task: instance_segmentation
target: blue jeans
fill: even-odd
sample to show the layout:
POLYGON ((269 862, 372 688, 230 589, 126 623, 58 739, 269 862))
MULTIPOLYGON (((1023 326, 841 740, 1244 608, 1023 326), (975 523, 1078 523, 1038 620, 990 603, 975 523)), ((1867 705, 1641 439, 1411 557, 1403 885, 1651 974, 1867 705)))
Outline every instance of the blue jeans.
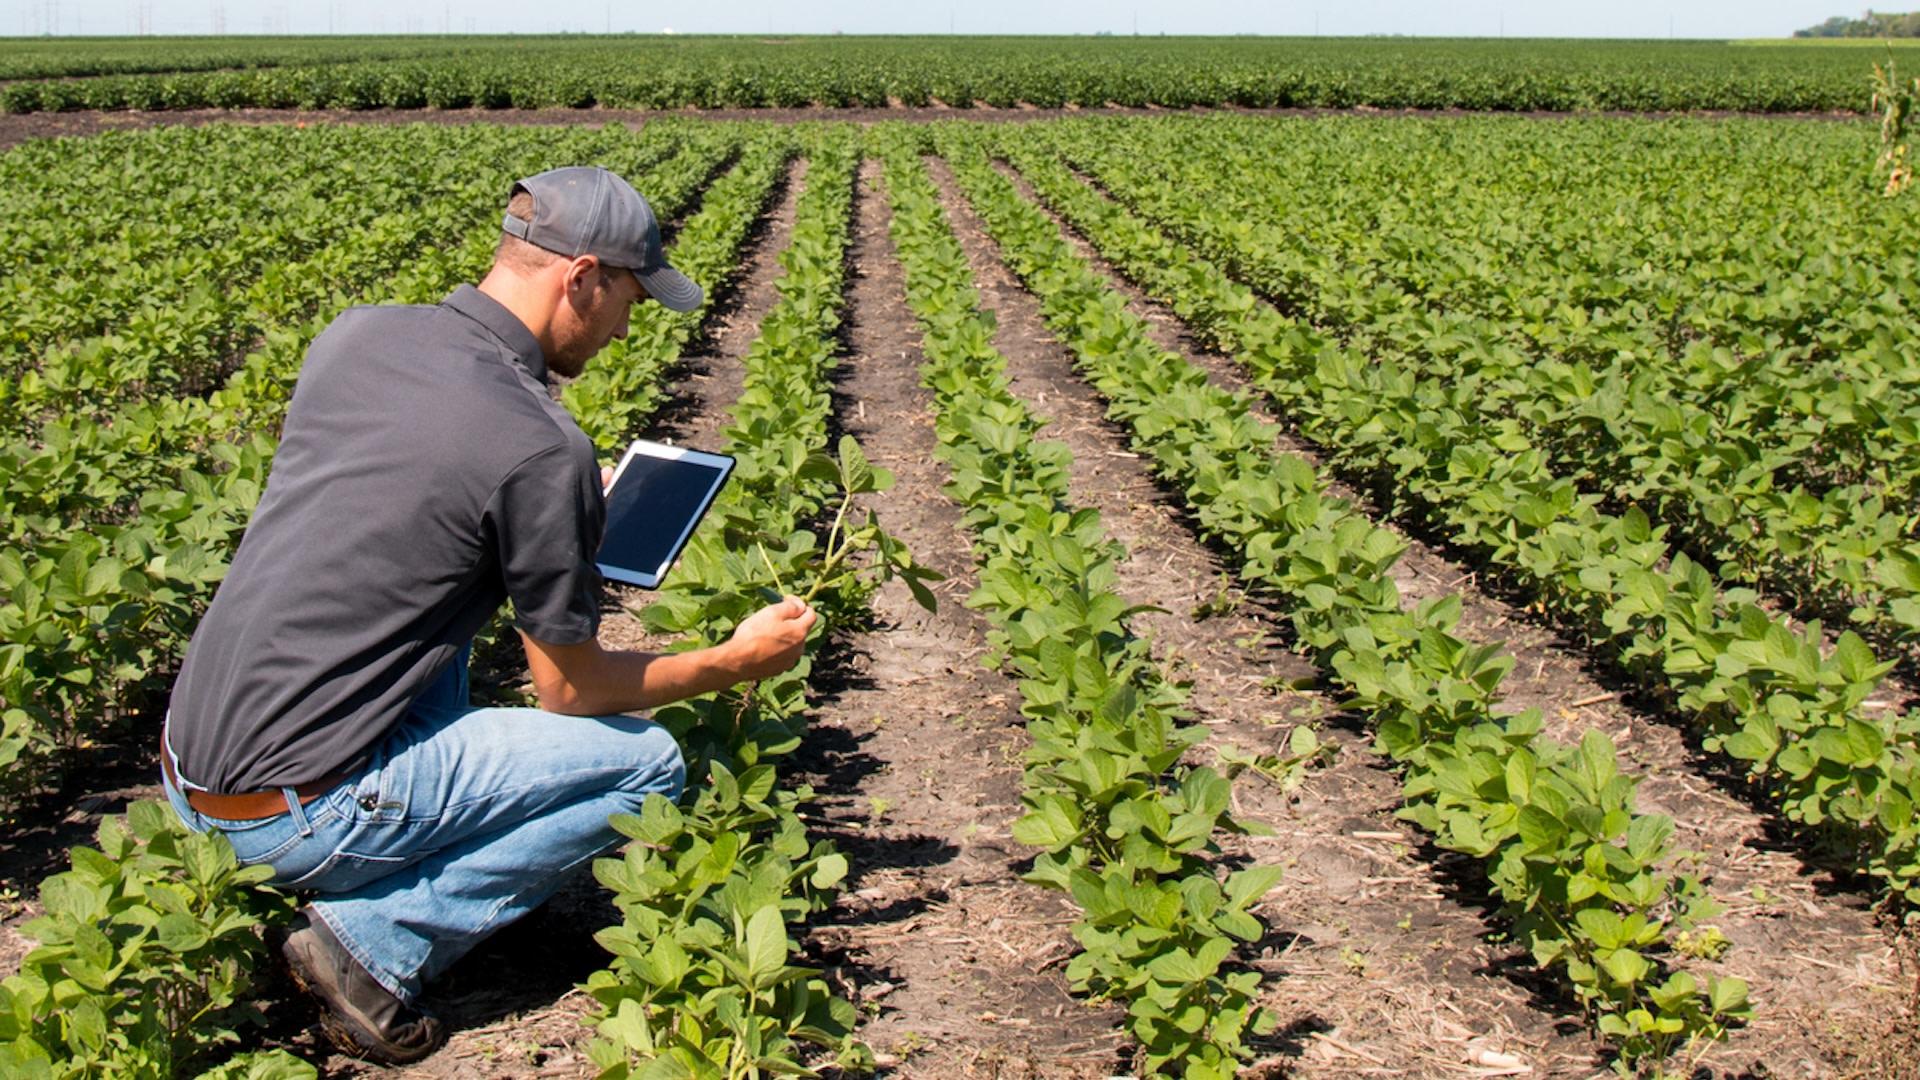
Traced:
POLYGON ((198 832, 217 828, 231 842, 242 864, 271 864, 274 884, 316 893, 309 910, 330 927, 356 960, 390 992, 411 1003, 425 984, 493 932, 531 911, 560 887, 571 872, 621 840, 608 821, 616 813, 638 813, 649 793, 676 799, 684 786, 685 764, 672 735, 653 721, 620 715, 582 718, 523 708, 473 708, 467 699, 466 650, 377 749, 363 771, 303 806, 291 799, 292 812, 252 822, 221 820, 197 813, 170 782, 166 794, 183 821, 198 832))

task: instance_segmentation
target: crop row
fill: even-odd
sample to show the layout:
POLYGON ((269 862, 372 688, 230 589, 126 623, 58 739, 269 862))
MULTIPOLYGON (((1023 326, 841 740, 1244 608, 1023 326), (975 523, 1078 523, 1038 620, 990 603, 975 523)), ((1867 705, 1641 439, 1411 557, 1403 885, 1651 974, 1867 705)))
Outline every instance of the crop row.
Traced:
POLYGON ((9 40, 5 56, 0 58, 0 79, 81 78, 107 74, 180 72, 269 67, 285 65, 395 59, 435 55, 447 51, 446 38, 358 37, 343 36, 284 38, 252 36, 169 36, 113 37, 17 37, 9 40))
POLYGON ((1211 386, 1203 373, 1151 343, 1146 324, 1060 237, 1056 224, 988 163, 977 133, 944 128, 939 143, 1011 267, 1038 296, 1051 326, 1076 353, 1089 379, 1110 401, 1109 416, 1131 428, 1136 446, 1187 499, 1203 532, 1236 555, 1243 580, 1286 599, 1298 639, 1375 725, 1378 746, 1405 770, 1403 815, 1433 833, 1436 844, 1480 858, 1519 939, 1541 965, 1563 971, 1597 1027, 1627 1061, 1660 1060, 1691 1039, 1717 1037, 1747 1012, 1745 983, 1682 970, 1676 944, 1718 909, 1695 879, 1660 869, 1673 856, 1671 819, 1632 810, 1633 779, 1618 772, 1613 745, 1602 732, 1588 731, 1576 750, 1559 747, 1541 735, 1538 711, 1503 716, 1492 711, 1511 658, 1451 633, 1461 609, 1455 596, 1404 609, 1388 572, 1403 547, 1399 540, 1326 495, 1310 464, 1272 451, 1275 432, 1251 417, 1252 400, 1211 386))
MULTIPOLYGON (((156 190, 133 184, 124 198, 99 199, 84 209, 56 197, 37 200, 47 244, 64 252, 24 260, 0 281, 10 312, 10 349, 0 345, 0 362, 13 378, 4 403, 9 428, 28 436, 48 421, 70 426, 84 419, 111 427, 116 411, 165 397, 204 396, 219 386, 270 333, 342 306, 421 253, 472 226, 473 182, 458 183, 450 162, 467 153, 487 153, 491 138, 457 134, 439 137, 447 157, 416 156, 416 129, 361 134, 284 129, 254 140, 177 128, 160 136, 156 190), (206 218, 152 223, 145 217, 155 199, 209 203, 206 218), (214 154, 233 172, 212 180, 173 176, 169 163, 194 160, 200 154, 214 154), (338 168, 343 157, 364 155, 392 162, 369 176, 338 168), (217 189, 227 175, 253 175, 258 185, 224 197, 217 189), (69 272, 76 261, 93 268, 83 287, 69 272), (124 224, 82 245, 79 237, 116 221, 124 224)), ((713 138, 686 141, 662 128, 620 150, 624 168, 648 171, 674 157, 660 182, 671 206, 704 181, 730 148, 713 138)), ((94 168, 125 169, 132 155, 152 156, 151 139, 87 141, 58 166, 60 175, 75 176, 94 168)), ((616 132, 581 140, 581 152, 599 155, 618 145, 616 132)), ((17 176, 36 165, 22 159, 17 176)), ((33 192, 60 191, 41 182, 33 192)))
MULTIPOLYGON (((1423 41, 1374 39, 910 38, 716 39, 626 36, 621 38, 392 40, 368 44, 359 61, 320 47, 305 60, 293 49, 268 49, 257 64, 210 56, 202 46, 182 48, 179 68, 77 78, 20 79, 0 87, 0 109, 15 113, 80 109, 295 108, 700 108, 918 106, 1192 106, 1518 110, 1611 110, 1868 111, 1870 94, 1858 59, 1835 51, 1732 46, 1713 42, 1423 41)), ((69 76, 105 69, 76 49, 69 76)))
POLYGON ((1722 589, 1704 569, 1671 548, 1637 509, 1615 517, 1598 510, 1546 471, 1538 454, 1505 452, 1484 427, 1419 415, 1407 403, 1417 385, 1389 359, 1354 355, 1255 300, 1247 289, 1192 253, 1145 227, 1040 155, 1015 153, 1052 200, 1114 260, 1235 356, 1254 380, 1342 465, 1407 492, 1458 540, 1527 582, 1544 606, 1614 652, 1624 667, 1696 721, 1709 747, 1736 757, 1786 817, 1822 831, 1861 868, 1910 901, 1920 877, 1920 833, 1913 815, 1920 716, 1869 717, 1861 709, 1889 667, 1850 632, 1825 654, 1818 624, 1798 631, 1738 589, 1722 589), (1419 416, 1422 427, 1396 419, 1419 416))
MULTIPOLYGON (((1461 414, 1498 431, 1503 450, 1538 450, 1551 470, 1617 512, 1639 504, 1697 559, 1815 614, 1835 614, 1888 644, 1920 642, 1920 514, 1920 363, 1905 334, 1920 306, 1914 253, 1901 244, 1897 209, 1846 194, 1860 179, 1835 166, 1836 133, 1737 126, 1724 130, 1613 123, 1545 134, 1485 123, 1415 128, 1417 151, 1361 135, 1302 148, 1260 132, 1215 139, 1192 125, 1148 127, 1153 152, 1118 156, 1093 131, 1060 134, 1064 152, 1116 195, 1261 292, 1359 353, 1392 355, 1417 386, 1421 413, 1461 414), (1393 183, 1457 185, 1445 201, 1393 210, 1330 199, 1317 167, 1331 151, 1400 174, 1393 183), (1512 171, 1502 164, 1548 143, 1555 159, 1587 160, 1604 148, 1643 159, 1626 178, 1601 177, 1582 191, 1556 167, 1512 171), (1732 186, 1681 185, 1679 164, 1708 156, 1738 172, 1732 186), (1779 214, 1756 220, 1756 202, 1779 206, 1779 214), (1310 222, 1292 208, 1317 206, 1310 222)), ((1302 143, 1315 144, 1336 129, 1322 127, 1302 143)))
MULTIPOLYGON (((629 1075, 738 1076, 803 1072, 799 1043, 812 1043, 846 1068, 870 1063, 870 1054, 852 1038, 854 1007, 830 994, 819 972, 789 965, 788 925, 826 907, 848 864, 827 841, 809 842, 797 809, 811 797, 807 788, 777 788, 777 761, 802 742, 813 649, 797 668, 743 689, 662 707, 652 716, 672 730, 689 757, 690 792, 683 806, 652 796, 640 815, 616 817, 616 828, 639 842, 594 866, 622 913, 622 923, 596 935, 615 959, 586 984, 602 1007, 591 1055, 611 1080, 629 1075)), ((873 589, 896 570, 914 574, 911 558, 874 525, 849 518, 851 499, 885 488, 891 479, 868 465, 855 442, 842 439, 837 459, 827 457, 828 383, 839 324, 857 137, 847 129, 816 129, 803 134, 809 166, 776 302, 745 358, 745 385, 722 435, 737 462, 734 477, 713 510, 719 529, 705 529, 642 618, 649 628, 696 645, 720 641, 762 602, 786 592, 801 593, 823 613, 817 642, 860 613, 873 589)), ((759 217, 751 201, 712 208, 747 223, 759 217)), ((619 433, 618 421, 595 416, 587 421, 600 441, 619 433)))
POLYGON ((71 868, 40 883, 41 915, 21 928, 37 944, 22 958, 19 971, 0 982, 0 1075, 21 1080, 168 1080, 193 1074, 209 1080, 316 1080, 317 1070, 282 1050, 240 1052, 203 1073, 198 1071, 245 1039, 239 1032, 257 1017, 247 992, 257 984, 262 928, 286 924, 296 905, 291 896, 260 886, 268 867, 240 868, 230 845, 219 833, 192 834, 167 804, 146 799, 130 805, 125 815, 103 818, 96 835, 99 846, 70 849, 71 868))
POLYGON ((1105 536, 1098 513, 1069 501, 1066 446, 1036 438, 1044 423, 1008 390, 1003 361, 991 346, 992 326, 968 280, 968 266, 917 153, 919 137, 895 130, 883 151, 894 212, 891 229, 906 275, 906 294, 923 332, 923 381, 934 393, 939 455, 951 472, 948 486, 972 531, 979 583, 968 602, 991 620, 991 659, 1017 678, 1033 746, 1026 755, 1023 816, 1012 825, 1015 840, 1042 848, 1026 880, 1070 892, 1083 911, 1071 932, 1083 949, 1066 967, 1075 990, 1125 1004, 1146 1074, 1225 1079, 1247 1053, 1245 1036, 1270 1032, 1276 1018, 1253 1005, 1260 975, 1230 962, 1234 941, 1257 942, 1265 928, 1248 910, 1280 879, 1279 867, 1253 865, 1219 876, 1216 835, 1256 831, 1229 812, 1230 784, 1211 767, 1182 764, 1186 751, 1206 737, 1205 727, 1177 724, 1186 696, 1126 626, 1134 613, 1113 589, 1125 548, 1105 536))

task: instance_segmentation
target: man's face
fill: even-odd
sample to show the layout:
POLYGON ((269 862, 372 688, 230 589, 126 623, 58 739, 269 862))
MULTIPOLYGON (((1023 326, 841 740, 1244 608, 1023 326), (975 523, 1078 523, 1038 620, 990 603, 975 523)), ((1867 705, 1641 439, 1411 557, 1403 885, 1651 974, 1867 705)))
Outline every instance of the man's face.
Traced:
POLYGON ((600 352, 613 338, 626 338, 632 306, 648 298, 648 294, 629 270, 599 265, 586 275, 587 283, 570 295, 566 310, 571 316, 555 327, 555 355, 548 357, 549 369, 568 379, 580 375, 589 360, 600 352))

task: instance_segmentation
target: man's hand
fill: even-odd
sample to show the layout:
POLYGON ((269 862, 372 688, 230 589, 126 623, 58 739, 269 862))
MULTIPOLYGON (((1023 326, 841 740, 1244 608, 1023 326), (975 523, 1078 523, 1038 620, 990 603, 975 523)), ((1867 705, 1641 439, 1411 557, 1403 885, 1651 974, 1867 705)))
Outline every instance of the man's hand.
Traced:
POLYGON ((790 595, 748 617, 738 626, 727 644, 738 652, 736 661, 743 681, 766 678, 788 670, 800 659, 806 638, 817 620, 817 613, 800 598, 790 595))
POLYGON ((747 617, 725 643, 688 652, 666 653, 607 651, 596 640, 562 647, 522 635, 536 695, 547 711, 576 715, 602 715, 650 708, 785 672, 800 660, 807 636, 817 620, 817 613, 802 600, 790 596, 747 617))

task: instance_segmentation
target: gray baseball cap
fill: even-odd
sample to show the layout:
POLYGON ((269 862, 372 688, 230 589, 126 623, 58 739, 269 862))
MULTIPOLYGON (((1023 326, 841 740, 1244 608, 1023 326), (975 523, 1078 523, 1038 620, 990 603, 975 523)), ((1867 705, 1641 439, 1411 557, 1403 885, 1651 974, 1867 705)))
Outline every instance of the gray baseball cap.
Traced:
POLYGON ((533 196, 534 212, 530 222, 504 214, 503 231, 542 248, 573 259, 590 253, 610 267, 629 269, 652 297, 670 309, 683 312, 698 308, 704 296, 700 287, 666 263, 658 223, 648 202, 625 180, 601 166, 574 166, 555 169, 517 181, 511 191, 525 190, 533 196))

